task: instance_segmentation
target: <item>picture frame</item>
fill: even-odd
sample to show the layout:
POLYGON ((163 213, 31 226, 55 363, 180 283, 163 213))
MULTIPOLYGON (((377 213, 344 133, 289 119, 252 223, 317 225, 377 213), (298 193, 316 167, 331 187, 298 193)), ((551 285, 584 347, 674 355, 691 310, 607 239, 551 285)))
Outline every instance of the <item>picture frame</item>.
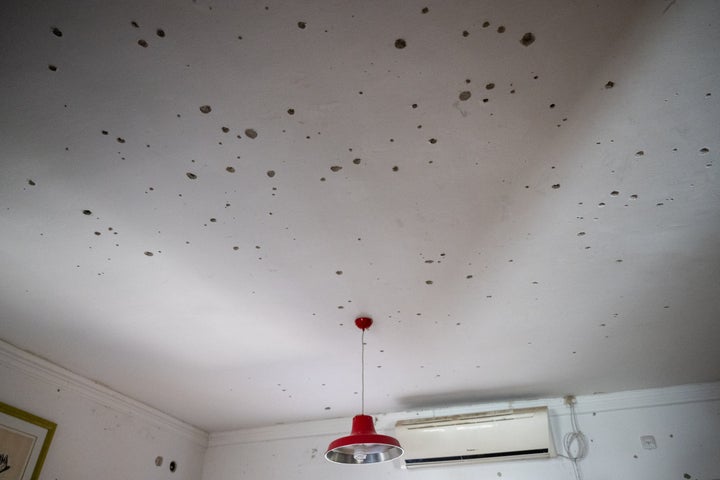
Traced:
POLYGON ((57 426, 52 422, 10 405, 0 402, 0 480, 38 480, 57 426))

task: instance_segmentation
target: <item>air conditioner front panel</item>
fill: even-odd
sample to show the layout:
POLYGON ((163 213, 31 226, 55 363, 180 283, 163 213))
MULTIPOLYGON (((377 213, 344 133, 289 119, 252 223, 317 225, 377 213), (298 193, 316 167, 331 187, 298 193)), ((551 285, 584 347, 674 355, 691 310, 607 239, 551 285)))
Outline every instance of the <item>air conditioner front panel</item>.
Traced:
POLYGON ((554 456, 555 452, 551 445, 547 412, 547 408, 514 410, 510 415, 506 410, 495 415, 481 414, 474 419, 470 416, 458 417, 444 417, 425 422, 421 421, 398 422, 396 426, 396 434, 405 451, 405 461, 408 466, 419 464, 437 464, 457 462, 503 460, 554 456))

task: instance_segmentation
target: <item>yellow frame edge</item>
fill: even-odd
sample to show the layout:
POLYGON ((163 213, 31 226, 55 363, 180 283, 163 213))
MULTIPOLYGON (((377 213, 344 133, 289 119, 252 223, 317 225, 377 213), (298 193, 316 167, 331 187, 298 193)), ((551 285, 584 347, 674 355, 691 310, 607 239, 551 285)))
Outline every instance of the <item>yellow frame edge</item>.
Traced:
POLYGON ((47 430, 45 438, 30 480, 39 480, 40 473, 46 457, 57 426, 57 424, 10 405, 0 402, 0 412, 20 419, 27 422, 41 427, 47 430))

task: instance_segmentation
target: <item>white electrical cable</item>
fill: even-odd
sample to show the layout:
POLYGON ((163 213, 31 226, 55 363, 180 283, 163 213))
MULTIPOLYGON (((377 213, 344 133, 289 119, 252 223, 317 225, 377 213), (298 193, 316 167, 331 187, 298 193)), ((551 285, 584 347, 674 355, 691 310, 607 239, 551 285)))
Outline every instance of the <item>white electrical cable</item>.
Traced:
POLYGON ((364 338, 365 330, 363 327, 361 338, 361 365, 362 363, 361 372, 361 378, 362 376, 361 385, 361 414, 364 415, 365 411, 364 406, 365 408, 365 361, 364 357, 365 345, 364 338))
POLYGON ((579 428, 576 415, 575 408, 576 398, 569 396, 564 399, 570 408, 571 414, 571 421, 572 431, 567 433, 563 439, 564 448, 566 455, 559 456, 569 459, 572 463, 577 480, 582 480, 582 471, 577 463, 587 455, 588 449, 588 444, 585 436, 579 428))

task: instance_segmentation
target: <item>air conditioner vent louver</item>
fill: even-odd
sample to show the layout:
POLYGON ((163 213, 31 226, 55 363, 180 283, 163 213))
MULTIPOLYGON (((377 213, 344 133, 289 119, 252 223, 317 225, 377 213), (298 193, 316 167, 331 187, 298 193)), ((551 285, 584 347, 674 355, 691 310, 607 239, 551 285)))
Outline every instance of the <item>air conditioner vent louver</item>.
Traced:
POLYGON ((550 433, 547 407, 538 407, 471 414, 402 421, 396 423, 396 434, 405 451, 405 463, 408 468, 435 465, 445 465, 459 463, 499 461, 534 458, 548 458, 556 455, 550 433))

